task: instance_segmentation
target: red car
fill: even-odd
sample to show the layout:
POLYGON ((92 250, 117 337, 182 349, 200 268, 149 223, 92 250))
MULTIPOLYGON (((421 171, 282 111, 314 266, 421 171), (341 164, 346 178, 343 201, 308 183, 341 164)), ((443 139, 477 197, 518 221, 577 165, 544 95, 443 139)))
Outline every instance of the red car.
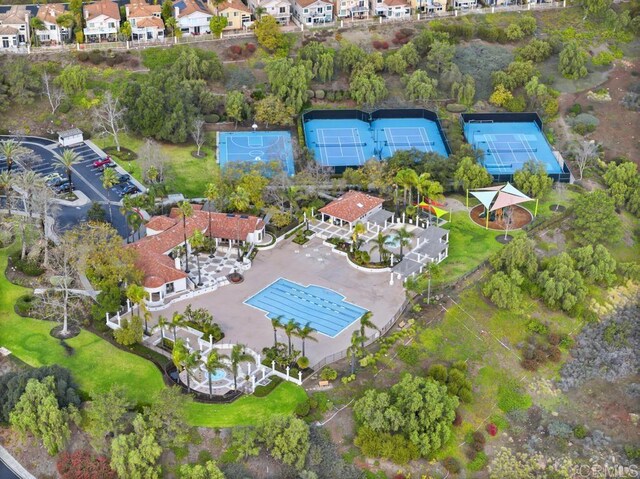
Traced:
POLYGON ((110 163, 111 163, 111 159, 108 155, 107 157, 93 161, 93 167, 96 168, 106 165, 110 163))

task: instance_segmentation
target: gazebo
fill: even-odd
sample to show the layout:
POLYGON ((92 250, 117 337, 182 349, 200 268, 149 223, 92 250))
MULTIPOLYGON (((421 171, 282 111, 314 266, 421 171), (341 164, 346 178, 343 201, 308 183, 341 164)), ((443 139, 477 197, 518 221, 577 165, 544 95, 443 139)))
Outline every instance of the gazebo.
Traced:
MULTIPOLYGON (((467 190, 467 208, 468 206, 469 193, 477 199, 478 199, 485 209, 486 219, 486 223, 485 228, 488 229, 489 225, 489 218, 491 213, 501 211, 505 208, 534 200, 507 182, 506 184, 482 188, 472 191, 467 190)), ((537 216, 538 200, 537 198, 535 207, 534 216, 537 216)))

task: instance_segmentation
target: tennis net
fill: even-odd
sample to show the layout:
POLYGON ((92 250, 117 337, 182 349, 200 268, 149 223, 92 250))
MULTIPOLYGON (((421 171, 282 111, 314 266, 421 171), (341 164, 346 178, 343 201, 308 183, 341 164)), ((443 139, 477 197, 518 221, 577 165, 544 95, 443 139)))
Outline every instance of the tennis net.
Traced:
POLYGON ((529 152, 534 153, 532 152, 537 152, 537 148, 508 148, 510 149, 502 148, 491 148, 487 150, 487 153, 509 153, 513 152, 514 153, 529 152))
POLYGON ((428 146, 432 146, 436 143, 433 141, 417 141, 414 143, 399 143, 386 141, 384 142, 385 146, 404 147, 417 147, 428 146))
POLYGON ((314 146, 319 147, 362 147, 367 145, 367 143, 314 143, 314 146))

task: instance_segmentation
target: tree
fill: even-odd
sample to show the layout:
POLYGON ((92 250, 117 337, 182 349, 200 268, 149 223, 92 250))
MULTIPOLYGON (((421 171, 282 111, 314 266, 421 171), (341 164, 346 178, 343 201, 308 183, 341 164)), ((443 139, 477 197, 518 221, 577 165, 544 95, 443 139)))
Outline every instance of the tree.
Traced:
POLYGON ((310 340, 315 342, 319 341, 312 335, 318 331, 310 326, 309 321, 302 327, 297 326, 296 336, 301 339, 302 343, 302 356, 306 358, 305 344, 306 340, 310 340))
POLYGON ((502 84, 506 90, 514 91, 517 87, 524 86, 536 73, 536 69, 531 61, 514 61, 509 64, 505 70, 494 71, 492 74, 492 79, 494 88, 502 84))
POLYGON ((611 4, 611 0, 582 0, 581 3, 585 13, 584 20, 589 16, 594 17, 599 17, 604 16, 605 12, 609 11, 611 4))
POLYGON ((291 356, 292 352, 292 346, 291 337, 297 333, 298 327, 296 322, 292 318, 286 323, 284 324, 283 329, 288 340, 288 355, 291 356))
POLYGON ((201 365, 201 356, 199 350, 190 351, 185 344, 184 340, 180 339, 176 341, 173 347, 172 354, 172 360, 178 369, 182 369, 186 375, 188 392, 190 392, 190 380, 193 375, 192 371, 201 365))
POLYGON ((409 193, 409 202, 412 203, 412 187, 417 184, 418 180, 418 175, 414 169, 410 168, 403 168, 398 170, 395 176, 394 180, 397 185, 403 188, 403 204, 406 209, 407 203, 407 197, 409 193))
POLYGON ((300 111, 307 99, 307 93, 310 82, 313 76, 309 61, 300 61, 296 62, 290 58, 275 58, 268 61, 265 69, 272 92, 288 106, 292 108, 296 113, 300 111))
POLYGON ((165 23, 166 23, 168 19, 173 18, 174 11, 173 4, 172 0, 164 0, 162 3, 161 12, 161 16, 165 23))
POLYGON ((301 419, 290 416, 276 416, 261 425, 260 430, 260 435, 267 449, 274 458, 279 460, 285 464, 292 466, 299 470, 303 469, 310 446, 309 439, 309 426, 301 419))
POLYGON ((195 252, 198 274, 198 286, 202 286, 201 272, 199 258, 199 252, 205 245, 205 237, 201 230, 196 229, 191 237, 189 241, 191 246, 195 252))
POLYGON ((517 310, 522 302, 522 292, 520 287, 524 279, 522 275, 518 270, 514 270, 510 276, 501 271, 495 272, 487 283, 482 288, 483 294, 491 300, 498 308, 505 309, 517 310))
POLYGON ((153 430, 158 442, 163 449, 171 449, 183 447, 190 441, 191 431, 186 421, 186 412, 193 400, 191 396, 183 394, 180 387, 174 386, 172 387, 164 387, 152 398, 151 405, 143 408, 143 415, 149 428, 153 430))
POLYGON ((244 95, 242 92, 235 90, 227 93, 225 104, 225 109, 228 118, 234 120, 236 126, 237 128, 237 123, 243 119, 243 114, 245 110, 246 102, 244 95))
POLYGON ((216 461, 210 460, 203 464, 184 464, 178 467, 179 477, 182 479, 225 479, 225 476, 218 467, 216 461))
POLYGON ((583 174, 586 169, 591 166, 593 162, 598 156, 599 145, 593 140, 581 139, 572 143, 570 149, 573 154, 574 163, 578 169, 579 173, 579 180, 583 180, 583 174))
POLYGON ((51 109, 51 113, 54 114, 59 107, 65 97, 64 91, 59 87, 54 84, 53 80, 46 70, 42 74, 42 93, 47 99, 50 105, 51 109))
POLYGON ((516 186, 524 193, 534 198, 542 198, 550 192, 553 185, 553 179, 547 175, 546 167, 544 163, 536 160, 528 160, 523 164, 522 168, 516 171, 513 176, 513 180, 516 186))
POLYGON ((122 318, 121 321, 120 328, 113 331, 114 338, 118 343, 127 346, 131 346, 142 341, 144 330, 142 317, 136 315, 129 318, 122 318))
POLYGON ((174 312, 170 321, 169 325, 172 329, 173 335, 174 347, 177 340, 177 328, 185 326, 186 322, 183 315, 177 312, 174 312))
POLYGON ((122 39, 123 37, 126 42, 131 39, 132 32, 132 28, 131 23, 127 20, 128 21, 124 21, 119 30, 119 34, 122 39))
POLYGON ((435 40, 432 44, 429 52, 426 58, 428 68, 433 71, 439 74, 451 64, 455 53, 455 46, 447 41, 435 40))
POLYGON ((367 339, 367 337, 363 337, 359 330, 355 330, 352 334, 349 347, 347 349, 347 355, 350 359, 351 367, 351 375, 355 375, 356 362, 356 358, 362 357, 365 351, 362 346, 367 339))
POLYGON ((635 214, 639 212, 634 206, 637 196, 640 192, 640 178, 636 164, 628 161, 625 161, 619 164, 613 163, 609 163, 603 176, 604 181, 608 188, 608 192, 612 196, 617 207, 622 207, 626 204, 629 211, 635 214))
POLYGON ((5 196, 5 206, 8 211, 8 216, 12 216, 12 202, 13 188, 15 184, 14 177, 9 170, 5 170, 0 173, 0 190, 2 190, 5 196))
POLYGON ((281 126, 291 126, 296 112, 294 111, 293 107, 285 105, 285 104, 281 99, 274 95, 268 95, 261 100, 260 100, 255 103, 255 120, 258 122, 264 123, 267 128, 271 124, 281 126))
POLYGON ((583 246, 591 244, 616 243, 622 236, 622 223, 615 210, 615 200, 611 195, 602 190, 597 190, 582 195, 574 201, 573 208, 574 215, 572 223, 572 230, 574 239, 578 244, 583 246))
POLYGON ((367 329, 372 329, 379 332, 380 330, 371 319, 373 317, 373 313, 370 311, 366 311, 360 318, 360 326, 361 348, 364 349, 364 342, 366 339, 365 333, 367 329))
POLYGON ((20 158, 27 153, 28 150, 22 146, 21 142, 17 141, 13 139, 7 139, 9 140, 0 141, 0 155, 4 156, 7 166, 7 171, 11 173, 15 160, 20 158))
POLYGON ((118 176, 114 169, 108 168, 103 172, 102 183, 103 187, 106 191, 107 197, 107 205, 109 210, 110 220, 113 224, 113 214, 110 202, 110 191, 113 187, 119 183, 118 176))
POLYGON ((232 446, 239 455, 237 456, 246 460, 249 456, 259 456, 261 448, 258 443, 259 435, 258 429, 254 427, 238 427, 232 429, 232 446))
POLYGON ((64 67, 59 75, 54 79, 54 84, 61 87, 67 96, 72 96, 85 90, 88 77, 88 70, 80 65, 73 65, 71 64, 64 67))
POLYGON ((349 84, 349 89, 351 97, 358 104, 371 106, 387 97, 388 91, 383 77, 375 73, 374 69, 370 64, 366 64, 352 73, 349 84))
POLYGON ((463 157, 460 161, 457 169, 454 174, 454 184, 456 188, 459 188, 465 191, 489 186, 494 180, 485 167, 477 163, 474 158, 468 157, 463 157))
POLYGON ((533 39, 526 45, 517 49, 516 52, 516 59, 520 61, 531 61, 535 63, 539 63, 545 60, 551 56, 553 52, 553 48, 549 42, 544 40, 533 39))
POLYGON ((67 33, 68 38, 65 40, 70 41, 72 31, 75 26, 76 22, 74 15, 71 13, 63 13, 56 18, 56 22, 58 26, 67 30, 68 34, 67 33))
POLYGON ((193 207, 188 201, 184 200, 178 204, 179 215, 182 219, 183 226, 184 246, 186 258, 185 263, 185 271, 187 274, 190 272, 189 267, 189 250, 187 240, 186 218, 193 216, 193 207))
POLYGON ((419 175, 415 185, 417 193, 417 203, 420 204, 422 194, 422 200, 426 199, 437 200, 443 198, 443 186, 437 181, 433 180, 429 172, 424 172, 419 175))
POLYGON ((126 392, 122 386, 115 385, 106 392, 95 396, 87 409, 87 431, 90 435, 92 439, 92 445, 96 450, 101 451, 106 449, 106 440, 109 436, 114 437, 124 431, 126 425, 124 421, 125 415, 132 406, 132 404, 127 397, 126 392))
POLYGON ((268 15, 262 17, 254 23, 253 28, 258 42, 261 46, 270 51, 276 50, 284 46, 286 39, 281 31, 280 26, 276 19, 272 16, 268 15))
POLYGON ((475 86, 475 82, 474 78, 470 75, 466 74, 461 82, 454 82, 451 86, 451 95, 455 98, 458 103, 468 106, 473 105, 476 90, 475 86))
POLYGON ((504 272, 509 277, 518 272, 528 278, 532 279, 538 270, 538 262, 535 250, 535 242, 532 240, 523 236, 520 236, 515 238, 503 248, 490 257, 490 263, 495 270, 504 272))
POLYGON ((109 460, 106 456, 102 455, 95 456, 91 451, 80 449, 72 452, 67 451, 63 451, 59 456, 56 466, 57 471, 61 479, 117 479, 117 475, 110 467, 109 460))
POLYGON ((611 285, 616 279, 616 274, 617 262, 603 245, 599 244, 594 247, 590 245, 575 249, 570 252, 571 257, 574 259, 576 268, 583 276, 587 282, 598 284, 611 285))
POLYGON ((373 245, 371 248, 371 252, 378 251, 379 257, 381 263, 386 263, 389 259, 390 253, 388 249, 393 243, 391 235, 386 235, 381 232, 380 231, 373 241, 373 245))
POLYGON ((489 99, 490 103, 496 106, 502 107, 503 106, 513 99, 513 95, 503 84, 498 84, 495 88, 489 99))
POLYGON ((42 380, 30 379, 27 383, 24 393, 9 416, 10 424, 14 427, 23 435, 29 433, 42 440, 44 446, 48 453, 53 456, 63 449, 70 437, 70 429, 68 424, 70 415, 76 417, 78 413, 74 406, 69 406, 66 410, 60 407, 56 398, 55 389, 55 380, 51 375, 42 380))
POLYGON ((575 80, 586 76, 588 73, 586 66, 586 54, 580 49, 575 41, 571 41, 566 43, 563 49, 560 53, 559 58, 558 70, 564 77, 575 80))
POLYGON ((406 226, 403 226, 395 231, 395 242, 399 245, 400 249, 399 255, 403 258, 403 248, 411 245, 411 240, 414 236, 414 233, 408 230, 406 226))
POLYGON ((223 30, 227 27, 228 23, 228 19, 225 17, 216 15, 211 17, 209 25, 211 33, 217 37, 222 39, 222 34, 223 30))
POLYGON ((55 154, 55 158, 64 169, 65 169, 69 183, 72 183, 72 169, 75 164, 79 163, 81 159, 79 155, 75 151, 65 148, 60 155, 55 154))
POLYGON ((340 70, 341 70, 345 73, 351 73, 365 64, 368 59, 367 53, 361 48, 353 43, 343 42, 340 49, 338 51, 336 57, 336 64, 340 70))
POLYGON ((426 72, 422 70, 415 70, 408 78, 405 89, 405 94, 408 99, 414 101, 426 101, 435 98, 437 95, 437 87, 438 83, 437 80, 430 78, 426 72))
POLYGON ((237 390, 237 377, 240 370, 240 366, 242 362, 254 364, 255 360, 251 354, 245 352, 245 346, 241 344, 235 344, 232 349, 230 357, 230 361, 231 371, 233 375, 234 379, 234 390, 237 390))
POLYGON ((126 108, 122 106, 118 98, 116 98, 107 90, 104 95, 101 103, 94 111, 94 124, 98 129, 99 135, 108 135, 112 137, 115 143, 117 151, 120 151, 119 134, 126 130, 124 120, 126 112, 126 108))
POLYGON ((196 118, 192 123, 191 131, 190 133, 192 138, 196 144, 197 148, 196 156, 201 157, 201 149, 204 144, 206 140, 206 137, 204 129, 205 121, 201 118, 196 118))
POLYGON ((133 421, 133 433, 119 435, 112 441, 111 450, 111 466, 121 478, 144 479, 160 479, 161 467, 157 463, 162 453, 162 448, 156 438, 156 430, 148 425, 141 414, 138 414, 133 421))
POLYGON ((217 349, 212 349, 209 353, 204 363, 204 370, 208 372, 209 394, 211 398, 213 396, 212 385, 212 375, 218 370, 225 370, 229 369, 228 363, 229 359, 228 355, 219 354, 217 349))
POLYGON ((446 386, 430 378, 415 377, 407 374, 397 383, 387 390, 381 391, 370 389, 365 392, 364 396, 356 401, 353 406, 354 416, 358 423, 371 429, 377 433, 399 434, 417 447, 421 456, 426 457, 441 448, 450 437, 451 426, 455 417, 455 410, 459 402, 457 397, 448 394, 446 386))
POLYGON ((2 70, 4 79, 3 83, 8 87, 7 92, 10 98, 15 102, 21 105, 27 105, 33 103, 35 96, 40 90, 40 77, 34 70, 32 66, 34 63, 23 57, 18 57, 4 63, 2 70))
POLYGON ((542 297, 546 305, 553 308, 559 308, 565 311, 570 311, 578 304, 583 301, 586 295, 586 289, 583 278, 579 271, 575 267, 575 261, 566 253, 562 253, 549 259, 545 269, 538 275, 538 284, 542 291, 542 297))
POLYGON ((321 82, 327 82, 334 76, 334 64, 335 50, 327 47, 322 43, 315 41, 311 41, 300 49, 298 53, 299 57, 303 60, 310 60, 312 65, 311 69, 315 78, 316 78, 321 82))

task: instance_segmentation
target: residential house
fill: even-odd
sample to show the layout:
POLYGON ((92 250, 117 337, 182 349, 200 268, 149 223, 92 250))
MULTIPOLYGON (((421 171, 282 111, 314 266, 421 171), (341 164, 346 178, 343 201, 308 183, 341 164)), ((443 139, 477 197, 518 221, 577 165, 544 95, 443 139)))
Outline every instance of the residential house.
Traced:
POLYGON ((22 45, 28 44, 30 40, 29 33, 30 14, 25 6, 19 5, 12 6, 4 13, 0 14, 0 51, 14 49, 22 45))
POLYGON ((374 15, 386 18, 393 19, 409 18, 411 14, 411 5, 405 0, 371 0, 370 6, 372 15, 374 15))
POLYGON ((451 4, 454 9, 470 9, 478 7, 477 0, 451 0, 451 4))
POLYGON ((445 11, 446 4, 446 0, 443 0, 443 3, 433 0, 411 0, 411 9, 417 13, 424 14, 431 14, 445 11))
POLYGON ((84 5, 83 8, 86 27, 83 29, 85 41, 89 42, 112 41, 118 40, 117 39, 121 18, 119 8, 117 3, 109 0, 101 0, 98 2, 84 5))
POLYGON ((324 24, 333 22, 333 3, 326 0, 293 0, 293 16, 300 24, 305 25, 324 24))
POLYGON ((180 0, 174 4, 174 15, 177 21, 178 27, 185 36, 193 35, 210 34, 210 21, 213 16, 207 5, 200 0, 180 0))
POLYGON ((217 8, 220 16, 227 18, 227 25, 224 30, 240 30, 245 29, 247 25, 251 22, 251 10, 240 0, 226 0, 220 4, 217 8))
MULTIPOLYGON (((183 269, 180 257, 174 254, 175 249, 184 245, 185 232, 188 239, 198 230, 206 236, 212 235, 218 248, 232 248, 238 245, 243 246, 262 242, 265 237, 265 224, 262 219, 254 216, 222 213, 204 211, 201 205, 193 205, 193 215, 183 220, 177 208, 173 208, 168 216, 153 216, 146 225, 146 237, 127 246, 137 251, 136 266, 143 274, 143 286, 149 295, 147 302, 153 304, 162 303, 166 297, 189 289, 193 284, 188 274, 183 269)), ((187 248, 191 250, 187 239, 187 248)))
POLYGON ((336 0, 335 7, 336 15, 338 19, 363 18, 368 18, 370 11, 368 3, 368 0, 336 0))
POLYGON ((65 13, 65 4, 57 3, 52 4, 44 4, 39 6, 37 16, 43 23, 45 27, 44 30, 38 30, 33 33, 37 36, 41 44, 59 44, 68 41, 70 33, 68 28, 64 28, 57 24, 57 18, 61 15, 65 13))
POLYGON ((152 5, 145 2, 138 2, 125 6, 127 19, 131 25, 132 33, 132 40, 143 41, 162 39, 164 38, 164 23, 161 17, 161 5, 152 5))
POLYGON ((260 15, 256 13, 258 9, 261 9, 262 15, 268 15, 274 17, 280 25, 289 25, 291 14, 291 3, 287 0, 249 0, 247 4, 256 18, 260 15))

